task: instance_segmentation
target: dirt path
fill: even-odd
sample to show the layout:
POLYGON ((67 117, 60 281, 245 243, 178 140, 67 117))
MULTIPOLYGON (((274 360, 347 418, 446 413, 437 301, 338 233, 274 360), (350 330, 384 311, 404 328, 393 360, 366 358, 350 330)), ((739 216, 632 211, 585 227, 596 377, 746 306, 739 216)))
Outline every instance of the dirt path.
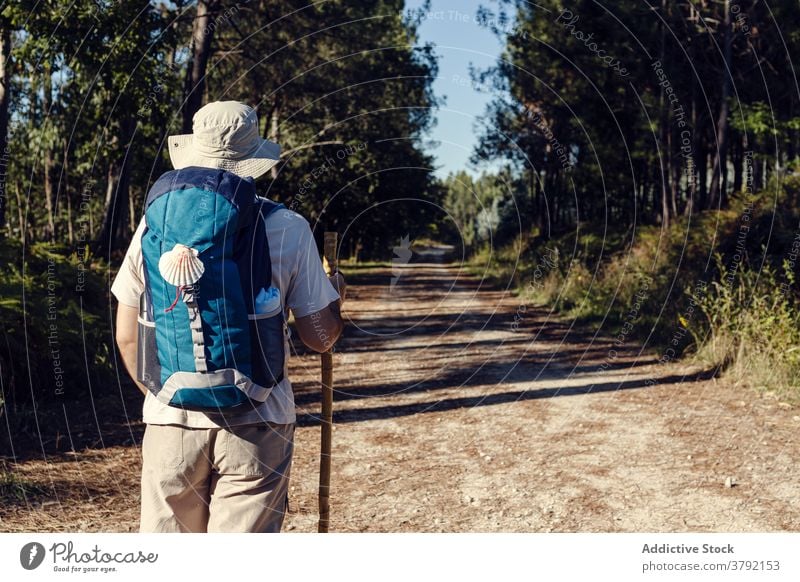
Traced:
MULTIPOLYGON (((351 323, 335 359, 336 387, 332 504, 332 531, 800 531, 799 412, 772 399, 729 387, 698 370, 657 363, 659 353, 639 354, 636 345, 615 351, 610 339, 594 336, 595 330, 570 330, 570 323, 524 305, 507 292, 486 289, 453 266, 431 262, 404 267, 394 287, 390 269, 354 269, 347 310, 351 323)), ((120 445, 18 465, 19 477, 41 485, 46 492, 0 511, 0 530, 134 530, 137 521, 139 448, 120 445)), ((318 448, 318 355, 294 357, 292 365, 300 414, 287 531, 315 531, 318 448)), ((141 439, 141 427, 136 425, 133 439, 141 439)))

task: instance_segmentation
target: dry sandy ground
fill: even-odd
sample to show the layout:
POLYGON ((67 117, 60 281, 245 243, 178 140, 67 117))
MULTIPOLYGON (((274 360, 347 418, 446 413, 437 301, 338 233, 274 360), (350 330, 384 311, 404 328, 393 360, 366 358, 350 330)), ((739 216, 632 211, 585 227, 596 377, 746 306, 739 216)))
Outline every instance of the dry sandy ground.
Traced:
MULTIPOLYGON (((394 287, 390 269, 355 269, 346 311, 351 323, 335 356, 336 394, 332 489, 332 531, 572 531, 800 531, 799 411, 768 396, 760 396, 684 366, 657 364, 659 354, 630 345, 611 353, 612 341, 590 329, 578 329, 541 309, 522 305, 508 292, 488 289, 453 266, 431 262, 404 267, 394 287)), ((0 531, 132 531, 137 522, 140 424, 133 422, 129 443, 26 461, 14 467, 19 477, 42 486, 42 492, 0 509, 0 531)), ((300 414, 287 531, 315 531, 319 438, 318 355, 294 357, 292 365, 300 414)))

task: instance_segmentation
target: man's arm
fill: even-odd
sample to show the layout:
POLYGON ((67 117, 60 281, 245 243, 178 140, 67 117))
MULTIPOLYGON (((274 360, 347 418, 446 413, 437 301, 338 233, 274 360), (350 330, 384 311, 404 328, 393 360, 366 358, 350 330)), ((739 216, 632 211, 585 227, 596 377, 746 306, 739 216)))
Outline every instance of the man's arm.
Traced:
POLYGON ((306 316, 295 318, 295 325, 301 340, 306 346, 315 351, 321 353, 329 350, 339 338, 344 328, 344 323, 341 316, 340 309, 345 296, 346 285, 343 277, 340 273, 336 273, 328 279, 341 297, 321 310, 306 316))
POLYGON ((136 379, 138 332, 138 308, 119 303, 118 305, 116 321, 116 341, 124 364, 129 374, 143 394, 147 395, 147 388, 136 379))

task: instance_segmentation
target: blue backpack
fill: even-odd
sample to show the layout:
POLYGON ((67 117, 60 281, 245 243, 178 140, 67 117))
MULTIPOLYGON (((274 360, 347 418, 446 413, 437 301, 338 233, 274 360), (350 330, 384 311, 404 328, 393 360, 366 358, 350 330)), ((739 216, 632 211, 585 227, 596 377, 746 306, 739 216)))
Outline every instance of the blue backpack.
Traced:
POLYGON ((282 206, 256 195, 254 181, 223 170, 191 167, 165 173, 155 183, 147 195, 145 206, 145 227, 141 242, 146 287, 140 301, 137 377, 162 402, 173 407, 206 412, 235 412, 266 400, 272 388, 283 379, 286 326, 281 291, 272 285, 272 271, 265 222, 267 216, 282 206))

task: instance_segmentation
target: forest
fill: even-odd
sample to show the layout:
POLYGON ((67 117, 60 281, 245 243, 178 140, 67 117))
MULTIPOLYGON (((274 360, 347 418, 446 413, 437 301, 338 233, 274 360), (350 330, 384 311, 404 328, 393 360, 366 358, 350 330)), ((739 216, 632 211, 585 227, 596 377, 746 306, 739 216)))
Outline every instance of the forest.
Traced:
POLYGON ((240 100, 257 108, 263 136, 282 145, 281 164, 257 184, 260 193, 304 215, 319 236, 325 230, 349 231, 341 252, 357 258, 386 257, 400 236, 426 234, 436 218, 433 210, 445 191, 429 171, 433 162, 423 143, 437 101, 430 88, 437 66, 431 47, 416 42, 416 25, 397 0, 348 3, 202 0, 169 2, 90 0, 4 1, 0 15, 0 135, 3 169, 0 175, 0 230, 4 273, 0 286, 0 316, 5 334, 0 356, 4 403, 30 403, 31 392, 73 399, 90 391, 92 384, 112 382, 115 357, 111 339, 108 285, 142 213, 147 188, 169 167, 166 140, 170 134, 191 133, 193 113, 209 100, 240 100), (68 389, 62 390, 60 377, 71 379, 68 389))
POLYGON ((499 0, 482 5, 475 17, 502 40, 503 51, 493 67, 473 70, 471 89, 492 96, 486 115, 473 123, 479 142, 470 159, 476 167, 498 162, 502 169, 477 175, 462 170, 438 180, 428 137, 442 100, 432 90, 438 71, 436 46, 420 41, 417 30, 431 4, 413 12, 400 0, 300 2, 205 0, 190 1, 20 0, 3 3, 0 15, 0 228, 3 277, 0 281, 1 371, 4 406, 30 410, 31 402, 70 401, 120 377, 110 325, 113 308, 107 289, 138 220, 149 185, 170 166, 165 147, 168 135, 191 132, 193 112, 210 100, 237 99, 257 107, 263 136, 282 144, 281 163, 257 183, 262 193, 307 217, 319 237, 325 229, 343 232, 340 254, 351 261, 388 260, 399 239, 436 241, 462 248, 472 271, 528 300, 677 357, 688 351, 723 368, 740 364, 755 385, 794 389, 800 362, 793 348, 799 339, 795 278, 800 237, 800 93, 794 67, 800 48, 800 13, 790 0, 624 1, 614 3, 499 0))
MULTIPOLYGON (((306 218, 321 250, 328 230, 339 235, 336 261, 327 243, 325 262, 347 281, 347 299, 309 313, 319 339, 325 312, 345 329, 331 352, 304 346, 293 307, 269 315, 286 338, 284 424, 297 417, 291 492, 282 496, 286 531, 392 532, 783 532, 799 530, 800 293, 797 284, 800 249, 800 16, 797 0, 466 0, 456 3, 434 0, 0 0, 0 531, 131 532, 140 527, 145 433, 160 424, 179 439, 163 447, 168 481, 195 462, 185 460, 182 424, 150 421, 126 366, 146 324, 109 293, 155 180, 171 168, 168 137, 192 132, 195 113, 208 102, 238 100, 257 108, 260 135, 281 145, 280 161, 255 182, 257 192, 306 218), (469 144, 449 136, 448 114, 470 125, 469 144), (468 92, 475 112, 447 102, 468 92), (128 341, 114 342, 127 320, 128 341)), ((192 374, 207 371, 202 348, 206 321, 191 318, 192 374)), ((219 469, 208 456, 205 492, 218 486, 219 469)), ((218 426, 219 443, 240 441, 231 426, 218 426)), ((270 447, 253 445, 246 471, 255 466, 270 447)), ((176 285, 173 309, 199 278, 176 285)))
POLYGON ((504 53, 495 66, 474 72, 474 89, 492 95, 486 118, 475 124, 481 140, 472 157, 474 162, 501 161, 505 170, 474 177, 463 171, 449 176, 445 205, 464 227, 461 239, 472 247, 476 272, 520 291, 532 301, 592 323, 597 328, 660 350, 666 362, 688 354, 747 386, 796 394, 800 369, 796 276, 800 234, 800 163, 800 94, 795 67, 799 56, 800 14, 795 3, 725 0, 687 2, 659 1, 506 3, 482 8, 478 16, 504 41, 504 53))
POLYGON ((531 214, 540 227, 562 229, 567 225, 601 220, 618 223, 668 225, 680 217, 706 210, 727 208, 735 193, 760 191, 792 169, 797 153, 800 118, 795 71, 798 13, 793 2, 740 2, 736 1, 674 2, 663 0, 659 3, 634 1, 616 2, 613 7, 594 2, 518 2, 510 35, 502 26, 498 32, 507 38, 504 56, 493 69, 479 72, 476 83, 502 97, 493 102, 476 160, 498 157, 516 162, 519 175, 528 175, 531 214))
MULTIPOLYGON (((319 3, 229 2, 214 0, 195 2, 116 2, 97 0, 5 3, 2 13, 2 73, 4 93, 0 98, 0 133, 5 141, 4 205, 0 217, 6 239, 89 245, 94 254, 108 259, 125 246, 141 214, 141 203, 151 181, 168 168, 163 148, 168 134, 191 133, 193 113, 210 98, 246 101, 258 109, 263 135, 281 144, 284 163, 274 170, 267 194, 302 212, 311 221, 333 230, 368 205, 406 195, 433 199, 440 193, 427 172, 387 168, 431 165, 419 140, 431 122, 430 107, 436 103, 428 80, 437 73, 429 47, 414 47, 414 23, 403 20, 402 2, 319 3)), ((374 220, 360 225, 353 247, 372 254, 396 232, 406 233, 410 209, 397 205, 377 212, 374 220)))

